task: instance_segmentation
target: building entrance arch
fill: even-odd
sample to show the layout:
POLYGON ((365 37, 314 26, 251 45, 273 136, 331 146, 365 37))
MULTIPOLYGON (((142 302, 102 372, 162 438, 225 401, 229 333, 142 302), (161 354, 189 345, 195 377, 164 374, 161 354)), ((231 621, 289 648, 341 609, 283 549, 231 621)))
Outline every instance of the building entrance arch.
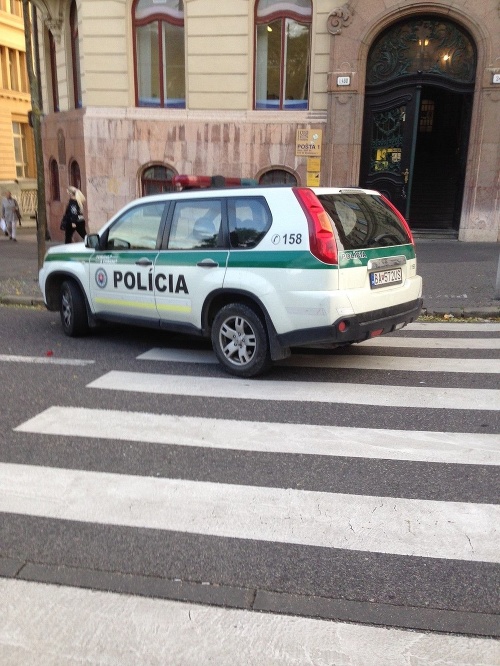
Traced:
POLYGON ((413 230, 444 230, 455 234, 459 226, 465 176, 476 65, 476 50, 472 39, 464 29, 452 21, 434 15, 424 16, 420 15, 391 25, 376 39, 368 54, 360 174, 360 184, 383 192, 405 216, 413 230))

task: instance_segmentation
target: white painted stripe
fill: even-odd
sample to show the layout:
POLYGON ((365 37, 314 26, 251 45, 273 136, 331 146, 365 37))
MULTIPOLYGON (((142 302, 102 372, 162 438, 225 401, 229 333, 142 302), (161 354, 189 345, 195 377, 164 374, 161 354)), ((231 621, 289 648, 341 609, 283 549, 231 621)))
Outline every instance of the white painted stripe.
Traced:
POLYGON ((349 404, 366 404, 378 406, 483 410, 500 410, 500 390, 393 386, 343 383, 279 381, 231 378, 217 378, 111 371, 87 385, 91 388, 162 394, 228 398, 235 399, 273 400, 349 404))
POLYGON ((448 322, 415 322, 406 326, 403 330, 428 331, 475 332, 482 332, 487 333, 496 332, 500 332, 500 323, 490 323, 486 322, 482 323, 471 323, 450 321, 448 322))
POLYGON ((152 529, 169 530, 231 538, 250 539, 333 548, 472 561, 500 562, 500 506, 424 500, 377 497, 288 489, 280 489, 174 479, 145 477, 4 463, 0 463, 0 511, 33 516, 152 529))
POLYGON ((429 349, 456 349, 485 350, 483 349, 495 350, 500 349, 500 338, 448 338, 400 337, 391 334, 375 338, 359 343, 360 345, 366 346, 396 348, 429 349))
POLYGON ((152 349, 138 356, 137 359, 140 360, 166 362, 196 363, 209 364, 214 364, 218 363, 215 353, 211 350, 197 350, 173 348, 152 348, 152 349))
POLYGON ((71 359, 66 359, 52 356, 38 357, 15 355, 4 355, 0 354, 0 362, 17 362, 37 364, 62 365, 81 366, 95 363, 95 360, 71 359))
POLYGON ((160 444, 277 453, 356 457, 383 459, 465 464, 500 465, 500 435, 463 433, 429 432, 357 428, 228 420, 146 413, 53 406, 17 427, 15 431, 52 435, 153 443, 160 444))
POLYGON ((405 664, 440 664, 444 666, 498 666, 498 642, 487 639, 409 631, 250 611, 212 607, 173 601, 0 578, 0 660, 5 664, 119 664, 123 666, 142 664, 167 664, 171 666, 216 664, 220 666, 274 666, 344 664, 352 666, 401 666, 405 664))
POLYGON ((427 358, 365 355, 360 356, 352 355, 304 355, 292 354, 292 356, 281 362, 280 365, 287 366, 347 369, 355 370, 376 371, 432 372, 445 373, 449 372, 462 373, 471 373, 500 374, 500 359, 464 359, 442 358, 427 358))
MULTIPOLYGON (((290 357, 276 364, 282 366, 327 368, 348 369, 418 372, 446 372, 500 374, 500 359, 460 359, 434 358, 425 360, 424 368, 422 358, 366 355, 361 356, 337 353, 333 355, 321 354, 299 354, 295 353, 290 357)), ((140 360, 144 360, 164 362, 201 363, 209 364, 218 363, 215 354, 209 350, 195 350, 172 348, 154 348, 136 357, 140 360)))

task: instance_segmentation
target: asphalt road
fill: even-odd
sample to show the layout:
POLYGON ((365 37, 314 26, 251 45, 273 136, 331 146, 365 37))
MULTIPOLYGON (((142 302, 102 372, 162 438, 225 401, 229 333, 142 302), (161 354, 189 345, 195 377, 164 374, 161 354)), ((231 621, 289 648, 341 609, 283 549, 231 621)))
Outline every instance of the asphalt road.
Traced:
MULTIPOLYGON (((498 445, 500 441, 499 327, 404 330, 388 337, 384 345, 356 346, 338 353, 313 350, 296 365, 276 366, 266 378, 248 381, 229 379, 215 363, 190 363, 189 353, 209 352, 207 344, 149 331, 108 327, 85 339, 68 339, 62 333, 57 314, 38 309, 0 306, 0 384, 3 390, 0 423, 0 576, 8 580, 56 583, 71 588, 106 590, 158 599, 178 599, 213 607, 250 609, 354 623, 476 636, 500 635, 500 577, 498 524, 491 524, 499 503, 498 445), (155 508, 148 514, 147 483, 177 483, 174 494, 193 498, 179 505, 172 528, 162 524, 155 508), (141 429, 141 413, 157 419, 182 417, 193 432, 181 446, 182 432, 154 427, 150 434, 141 429), (205 524, 196 522, 211 500, 214 485, 228 493, 227 505, 216 522, 209 509, 205 524), (128 518, 107 516, 105 484, 125 497, 128 518), (37 418, 55 409, 67 431, 43 431, 37 418), (167 362, 139 359, 140 355, 156 350, 178 350, 181 360, 167 362), (336 514, 345 508, 347 526, 333 545, 328 545, 336 514), (388 512, 383 529, 362 525, 364 513, 388 512), (274 537, 262 536, 262 522, 279 508, 274 537), (94 478, 98 495, 94 517, 81 518, 80 504, 92 503, 94 478), (425 511, 434 507, 437 528, 423 527, 425 511), (405 528, 395 541, 390 530, 400 521, 405 528), (15 485, 26 472, 22 502, 15 485), (86 500, 79 501, 78 488, 86 486, 86 500), (103 388, 103 378, 115 381, 114 388, 103 388), (292 526, 286 536, 279 536, 288 520, 292 526), (143 500, 126 499, 136 491, 143 500), (321 447, 341 447, 336 454, 321 447), (198 508, 184 516, 191 502, 198 508), (240 500, 243 519, 236 517, 240 500), (34 418, 35 426, 21 427, 34 418), (234 519, 224 522, 234 508, 234 519)), ((0 656, 8 641, 0 631, 0 656)))

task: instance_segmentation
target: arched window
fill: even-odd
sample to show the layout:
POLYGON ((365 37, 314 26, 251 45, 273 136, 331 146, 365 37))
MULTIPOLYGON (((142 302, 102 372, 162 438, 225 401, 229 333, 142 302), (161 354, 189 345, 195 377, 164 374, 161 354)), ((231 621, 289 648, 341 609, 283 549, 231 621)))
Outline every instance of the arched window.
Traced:
POLYGON ((136 81, 136 106, 175 108, 186 108, 185 94, 184 18, 183 0, 164 0, 160 3, 156 0, 135 0, 133 7, 134 50, 136 81))
POLYGON ((259 185, 281 185, 296 186, 298 185, 297 178, 291 173, 285 170, 281 169, 270 169, 261 175, 259 179, 259 185))
POLYGON ((71 5, 70 12, 71 49, 72 65, 74 104, 75 108, 82 108, 82 103, 81 77, 80 64, 79 37, 78 26, 78 18, 76 2, 77 1, 73 0, 71 5))
POLYGON ((72 160, 70 164, 70 184, 75 187, 81 190, 81 176, 79 164, 76 160, 72 160))
POLYGON ((256 7, 255 109, 304 109, 308 109, 312 5, 311 0, 257 0, 256 7))
POLYGON ((50 193, 51 201, 60 201, 60 194, 59 171, 57 161, 52 157, 49 162, 50 186, 50 193))
POLYGON ((165 192, 175 191, 175 187, 172 182, 172 180, 176 173, 173 169, 162 165, 154 165, 145 169, 142 174, 141 181, 141 191, 143 196, 165 192))

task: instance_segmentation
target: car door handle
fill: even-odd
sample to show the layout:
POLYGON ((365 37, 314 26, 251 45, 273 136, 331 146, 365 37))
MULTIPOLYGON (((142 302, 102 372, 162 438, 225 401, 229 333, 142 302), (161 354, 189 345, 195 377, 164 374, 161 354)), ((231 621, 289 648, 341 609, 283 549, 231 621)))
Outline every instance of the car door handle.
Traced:
POLYGON ((213 260, 207 258, 197 263, 197 266, 211 268, 220 266, 219 265, 219 264, 213 260))
POLYGON ((145 258, 142 258, 135 262, 136 265, 143 266, 150 266, 154 263, 149 259, 145 258))

